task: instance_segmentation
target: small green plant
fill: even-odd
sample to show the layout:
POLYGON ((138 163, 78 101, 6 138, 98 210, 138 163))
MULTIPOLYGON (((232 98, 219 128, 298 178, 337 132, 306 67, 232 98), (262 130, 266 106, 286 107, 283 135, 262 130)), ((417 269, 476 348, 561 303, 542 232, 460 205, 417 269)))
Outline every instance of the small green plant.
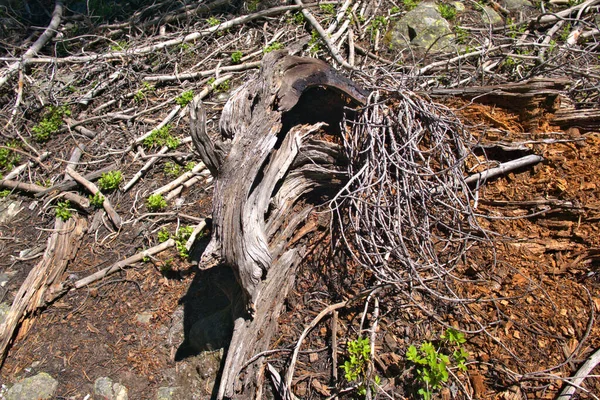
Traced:
POLYGON ((178 46, 178 48, 184 52, 190 51, 192 49, 192 45, 189 43, 180 43, 178 46))
POLYGON ((164 227, 162 227, 159 231, 157 235, 159 243, 163 243, 167 241, 170 237, 170 232, 164 227))
POLYGON ((207 18, 207 20, 206 20, 210 27, 214 27, 219 25, 220 23, 219 19, 216 18, 211 16, 212 17, 207 18))
POLYGON ((126 50, 128 47, 129 46, 127 42, 125 41, 117 41, 110 45, 110 50, 115 52, 120 51, 126 50))
POLYGON ((4 198, 8 197, 11 193, 11 190, 7 189, 0 191, 0 198, 4 198))
POLYGON ((8 171, 12 170, 15 166, 21 159, 21 155, 13 150, 19 147, 19 142, 13 141, 8 143, 4 147, 0 147, 0 172, 4 171, 8 171))
POLYGON ((454 26, 454 31, 456 39, 456 43, 461 44, 466 44, 467 41, 469 36, 467 30, 463 28, 456 26, 455 28, 454 26))
POLYGON ((102 196, 101 192, 98 192, 92 196, 89 197, 91 205, 95 207, 96 208, 102 208, 103 206, 104 198, 105 200, 104 196, 102 196))
POLYGON ((62 202, 58 202, 56 207, 55 209, 55 213, 56 217, 61 219, 62 221, 66 221, 70 219, 72 217, 72 213, 70 209, 69 210, 70 204, 69 200, 62 202))
POLYGON ((184 92, 179 96, 175 99, 175 101, 179 106, 184 107, 186 106, 193 100, 194 94, 192 90, 189 90, 184 92))
POLYGON ((163 170, 166 175, 170 177, 175 178, 181 175, 182 173, 182 167, 178 164, 170 161, 165 163, 163 170))
POLYGON ((190 237, 194 230, 194 228, 190 226, 184 226, 180 227, 175 237, 176 247, 179 253, 179 255, 182 259, 186 259, 189 255, 186 246, 187 241, 190 237))
POLYGON ((191 161, 187 163, 186 164, 184 168, 186 172, 189 172, 193 170, 197 164, 196 162, 191 161))
POLYGON ((144 81, 141 88, 134 94, 134 101, 139 103, 147 97, 147 93, 151 92, 156 90, 154 86, 145 81, 144 81))
POLYGON ((390 10, 390 14, 397 14, 401 12, 401 9, 397 6, 393 6, 390 10))
POLYGON ((373 19, 366 30, 370 33, 372 39, 374 39, 376 35, 377 31, 379 31, 386 27, 387 22, 387 18, 386 18, 382 16, 378 16, 374 18, 373 19))
POLYGON ((143 144, 148 148, 165 146, 166 145, 169 149, 173 150, 179 145, 180 141, 170 133, 171 125, 166 125, 161 128, 153 130, 149 136, 144 139, 143 144))
MULTIPOLYGON (((346 380, 350 383, 357 385, 357 390, 359 395, 363 396, 366 394, 368 382, 368 366, 370 362, 370 341, 368 337, 363 338, 359 338, 353 341, 349 341, 347 345, 348 354, 348 358, 341 367, 343 369, 346 380)), ((373 382, 378 385, 380 384, 380 378, 376 374, 373 379, 373 382)))
POLYGON ((32 128, 32 130, 35 134, 35 139, 39 142, 44 142, 48 140, 52 134, 58 132, 63 122, 63 117, 71 115, 71 112, 67 106, 62 106, 58 107, 50 106, 47 109, 41 121, 32 128))
POLYGON ((419 3, 419 1, 417 0, 403 0, 404 7, 409 11, 415 8, 416 8, 419 3))
POLYGON ((167 203, 163 196, 159 194, 154 194, 149 196, 147 200, 146 205, 149 211, 153 212, 158 211, 160 211, 167 207, 167 203))
POLYGON ((305 23, 306 21, 306 20, 301 11, 297 12, 292 15, 291 22, 297 25, 301 25, 305 23))
POLYGON ((308 43, 308 48, 309 52, 313 55, 316 55, 321 49, 321 40, 320 36, 316 30, 311 31, 311 38, 308 43))
POLYGON ((282 43, 276 41, 271 44, 267 46, 263 49, 263 53, 266 54, 273 51, 282 49, 284 47, 282 43))
POLYGON ((229 80, 225 80, 216 87, 216 91, 219 92, 225 92, 230 90, 230 82, 229 80))
POLYGON ((109 191, 117 189, 123 178, 121 171, 108 171, 110 172, 103 173, 98 181, 98 186, 101 190, 105 191, 109 191))
POLYGON ((515 39, 525 32, 527 29, 527 25, 518 25, 513 19, 509 18, 507 18, 506 23, 508 27, 509 30, 507 34, 510 38, 515 39))
POLYGON ((448 369, 453 360, 459 370, 466 371, 465 361, 469 355, 461 346, 466 340, 463 333, 449 327, 441 336, 440 348, 436 348, 432 342, 423 342, 418 349, 415 345, 411 345, 406 353, 406 359, 417 367, 417 379, 422 385, 418 391, 424 400, 431 400, 434 391, 442 388, 443 384, 448 381, 449 375, 448 369))
POLYGON ((559 40, 564 42, 568 39, 571 32, 571 28, 572 28, 570 23, 568 23, 564 25, 558 36, 559 40))
POLYGON ((243 54, 241 51, 237 50, 231 54, 231 59, 232 63, 237 64, 239 64, 240 63, 243 56, 243 54))
POLYGON ((450 21, 454 20, 456 17, 457 12, 456 8, 452 5, 450 4, 442 3, 438 5, 438 10, 441 16, 447 20, 450 21))
POLYGON ((248 11, 252 12, 256 12, 258 10, 258 6, 260 2, 260 0, 250 0, 249 2, 248 0, 247 7, 248 11))
POLYGON ((320 4, 319 6, 320 10, 326 14, 331 15, 329 16, 334 16, 336 13, 334 4, 320 4))

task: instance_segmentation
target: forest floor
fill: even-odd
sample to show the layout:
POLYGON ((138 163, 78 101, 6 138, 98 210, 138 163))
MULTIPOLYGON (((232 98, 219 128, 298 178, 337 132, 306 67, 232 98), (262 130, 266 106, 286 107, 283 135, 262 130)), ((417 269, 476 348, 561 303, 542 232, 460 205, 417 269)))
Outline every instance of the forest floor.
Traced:
MULTIPOLYGON (((189 13, 167 24, 166 34, 153 24, 144 32, 122 20, 98 25, 67 11, 60 30, 64 34, 42 58, 57 57, 65 62, 38 61, 28 72, 15 75, 10 88, 0 88, 2 147, 20 150, 8 154, 3 176, 22 163, 27 166, 12 180, 56 188, 39 197, 28 191, 8 190, 0 201, 0 303, 10 306, 29 273, 43 257, 49 237, 55 229, 56 213, 66 166, 76 148, 83 149, 80 159, 72 164, 83 175, 108 167, 124 176, 117 189, 103 191, 123 222, 117 230, 102 208, 67 206, 72 218, 83 220, 88 229, 62 275, 70 290, 22 318, 0 372, 0 399, 14 382, 44 371, 59 381, 55 398, 78 399, 94 396, 94 381, 105 376, 127 387, 130 399, 155 399, 160 388, 178 388, 174 398, 212 398, 231 327, 219 319, 214 319, 217 338, 198 344, 191 334, 195 323, 227 307, 227 298, 219 288, 233 276, 227 269, 200 270, 198 260, 210 234, 210 225, 202 231, 189 252, 182 250, 191 230, 211 217, 212 179, 196 170, 199 179, 173 193, 165 207, 152 208, 147 201, 150 194, 193 168, 198 159, 190 142, 185 93, 201 94, 208 109, 207 128, 211 135, 217 134, 219 115, 231 91, 248 79, 268 46, 284 46, 301 54, 330 59, 325 46, 309 51, 310 28, 292 11, 283 11, 223 30, 212 29, 244 12, 216 10, 208 17, 189 13), (78 280, 144 250, 158 245, 170 236, 178 244, 83 287, 73 287, 78 280), (134 57, 119 55, 90 63, 66 58, 87 57, 86 51, 126 52, 195 32, 209 32, 201 37, 134 57), (139 140, 162 123, 178 145, 139 140), (59 114, 60 128, 41 140, 35 127, 59 114), (155 160, 126 191, 124 187, 151 159, 155 160), (182 79, 176 74, 205 71, 191 79, 182 79)), ((459 286, 460 298, 491 299, 454 308, 445 304, 419 303, 418 293, 405 303, 391 290, 382 290, 373 366, 380 379, 377 398, 419 398, 415 366, 405 360, 408 347, 430 341, 442 348, 444 325, 465 331, 466 370, 452 366, 450 380, 433 398, 520 399, 554 399, 565 386, 565 382, 600 345, 600 184, 600 132, 587 126, 558 127, 548 111, 534 123, 508 109, 449 97, 435 100, 452 109, 478 142, 510 149, 480 157, 501 162, 527 154, 541 155, 545 161, 504 175, 476 189, 479 224, 492 234, 494 246, 474 246, 456 274, 481 283, 459 286)), ((588 109, 598 106, 598 48, 582 46, 570 53, 566 49, 555 62, 562 69, 530 65, 526 54, 488 52, 454 70, 446 67, 412 78, 407 66, 385 63, 390 54, 376 49, 375 37, 369 34, 357 41, 382 57, 361 57, 365 73, 354 78, 369 87, 404 85, 423 94, 434 87, 454 87, 471 75, 466 86, 517 81, 539 75, 570 78, 572 85, 561 94, 562 107, 588 109), (498 70, 484 77, 478 75, 486 62, 499 61, 498 70), (572 69, 578 64, 589 76, 577 75, 572 69)), ((280 323, 268 360, 281 370, 303 330, 326 305, 356 295, 373 281, 373 274, 349 262, 333 271, 316 251, 303 263, 280 323)), ((332 364, 331 321, 318 325, 306 339, 296 366, 293 387, 298 398, 327 398, 342 389, 341 399, 354 397, 340 367, 348 357, 348 344, 362 328, 363 304, 341 310, 336 317, 339 360, 332 364)), ((16 32, 14 39, 3 38, 7 59, 32 43, 20 41, 27 30, 3 22, 4 33, 16 32)), ((597 367, 575 398, 597 399, 600 394, 600 372, 597 367)), ((365 32, 377 15, 385 16, 389 25, 394 6, 383 2, 379 8, 365 10, 365 32)), ((162 17, 188 11, 156 3, 162 17)), ((138 23, 153 20, 152 11, 127 16, 138 23)), ((514 32, 508 28, 490 39, 508 40, 514 32)), ((316 8, 315 14, 325 23, 329 8, 316 8)), ((474 19, 469 8, 460 23, 465 25, 474 19)), ((437 60, 423 58, 415 67, 429 66, 437 60)), ((88 193, 80 186, 70 190, 87 198, 88 193)), ((326 254, 328 241, 324 238, 319 250, 326 254)))

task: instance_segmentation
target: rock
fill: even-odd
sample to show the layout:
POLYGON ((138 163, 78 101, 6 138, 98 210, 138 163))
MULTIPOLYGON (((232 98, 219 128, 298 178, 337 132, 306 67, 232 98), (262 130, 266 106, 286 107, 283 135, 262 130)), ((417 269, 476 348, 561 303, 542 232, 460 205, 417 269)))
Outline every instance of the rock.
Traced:
POLYGON ((144 312, 136 314, 136 318, 137 322, 142 323, 140 324, 148 325, 150 322, 153 316, 153 314, 154 313, 146 311, 148 312, 144 312))
POLYGON ((528 0, 502 0, 501 5, 510 11, 521 11, 523 8, 528 7, 533 7, 532 3, 528 0))
POLYGON ((233 322, 230 307, 227 307, 195 322, 189 333, 189 342, 196 351, 215 350, 226 346, 230 339, 233 328, 233 322))
POLYGON ((7 316, 11 306, 6 303, 0 303, 0 326, 3 324, 7 316))
POLYGON ((22 380, 14 384, 8 391, 6 396, 6 400, 28 400, 37 399, 39 400, 52 398, 58 386, 58 382, 48 374, 43 372, 33 376, 22 380))
POLYGON ((466 8, 463 2, 461 1, 453 1, 452 4, 458 13, 462 13, 466 11, 466 8))
POLYGON ((500 15, 492 8, 488 6, 484 6, 482 12, 482 19, 484 23, 488 25, 490 24, 494 26, 503 25, 504 21, 501 15, 500 15))
POLYGON ((21 207, 22 201, 14 201, 7 199, 0 202, 0 224, 5 224, 11 221, 23 208, 21 207))
POLYGON ((128 400, 128 392, 126 387, 118 383, 113 383, 112 379, 105 377, 97 378, 94 384, 94 391, 95 395, 99 396, 104 399, 109 400, 128 400))
POLYGON ((445 50, 451 44, 452 32, 448 21, 442 17, 438 11, 436 4, 431 2, 422 2, 418 7, 413 10, 408 12, 405 16, 395 23, 386 36, 386 40, 391 50, 400 50, 406 48, 409 43, 418 50, 424 51, 427 50, 435 52, 445 50))
POLYGON ((158 400, 172 400, 174 395, 178 388, 176 387, 160 387, 158 390, 156 398, 158 400))

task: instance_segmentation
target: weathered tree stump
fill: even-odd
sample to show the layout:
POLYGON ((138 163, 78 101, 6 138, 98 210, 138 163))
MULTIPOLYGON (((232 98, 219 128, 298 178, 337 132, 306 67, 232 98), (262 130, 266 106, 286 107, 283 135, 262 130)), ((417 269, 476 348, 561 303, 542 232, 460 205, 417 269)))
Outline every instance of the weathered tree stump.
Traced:
POLYGON ((246 366, 248 360, 268 347, 286 296, 293 283, 297 266, 303 258, 306 247, 299 238, 318 227, 317 217, 310 214, 314 208, 336 192, 346 177, 341 147, 330 139, 340 132, 340 124, 346 107, 366 102, 365 92, 322 61, 291 56, 280 50, 265 55, 259 75, 235 91, 224 108, 220 122, 221 140, 213 142, 205 132, 204 111, 200 102, 194 102, 191 112, 192 137, 202 159, 215 177, 212 238, 200 262, 201 269, 223 263, 232 268, 241 289, 239 294, 229 292, 233 305, 234 331, 225 362, 217 398, 261 398, 261 378, 264 374, 264 366, 260 359, 246 366))

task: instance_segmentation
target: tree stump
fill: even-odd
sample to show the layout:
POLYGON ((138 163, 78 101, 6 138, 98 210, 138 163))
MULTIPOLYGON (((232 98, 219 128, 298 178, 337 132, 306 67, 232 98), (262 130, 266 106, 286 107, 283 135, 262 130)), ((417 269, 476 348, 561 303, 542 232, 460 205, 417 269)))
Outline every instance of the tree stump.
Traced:
POLYGON ((297 266, 303 258, 306 248, 300 238, 319 227, 318 217, 310 213, 315 207, 334 195, 347 178, 342 148, 336 141, 345 111, 366 102, 366 93, 351 81, 320 60, 290 56, 283 50, 265 55, 258 76, 237 89, 224 107, 220 123, 221 140, 213 142, 206 133, 204 123, 204 109, 198 100, 192 104, 190 115, 192 137, 200 156, 215 178, 212 237, 200 261, 200 268, 208 268, 222 263, 233 269, 241 290, 229 290, 234 320, 234 333, 227 353, 217 398, 261 398, 264 366, 260 359, 246 366, 248 360, 268 347, 286 296, 294 281, 297 266))

